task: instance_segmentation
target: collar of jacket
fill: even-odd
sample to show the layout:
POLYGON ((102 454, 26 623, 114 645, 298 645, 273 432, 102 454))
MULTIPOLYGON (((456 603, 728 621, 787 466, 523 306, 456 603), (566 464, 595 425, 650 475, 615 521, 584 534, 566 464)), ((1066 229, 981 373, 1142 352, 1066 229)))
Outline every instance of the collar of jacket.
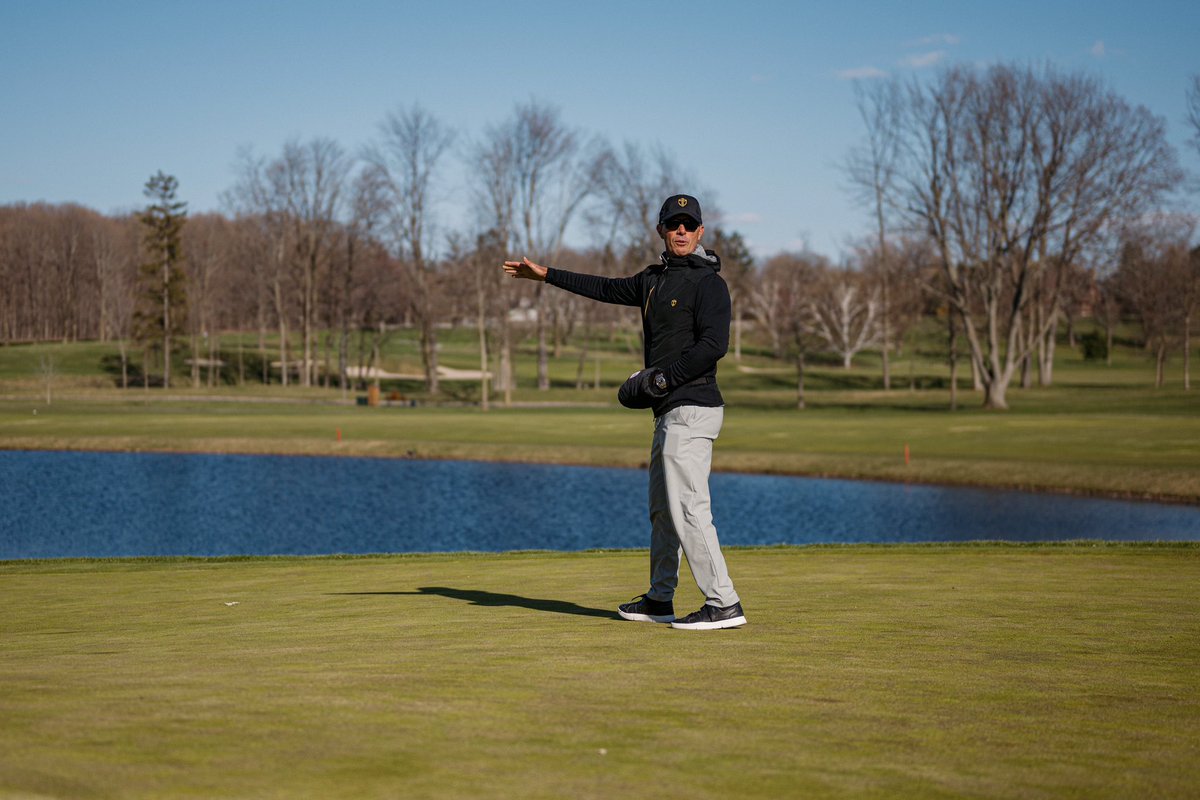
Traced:
POLYGON ((711 269, 715 272, 719 272, 721 265, 719 257, 715 252, 698 246, 695 251, 686 256, 680 257, 669 255, 665 250, 660 256, 660 260, 663 267, 675 267, 706 268, 711 269))

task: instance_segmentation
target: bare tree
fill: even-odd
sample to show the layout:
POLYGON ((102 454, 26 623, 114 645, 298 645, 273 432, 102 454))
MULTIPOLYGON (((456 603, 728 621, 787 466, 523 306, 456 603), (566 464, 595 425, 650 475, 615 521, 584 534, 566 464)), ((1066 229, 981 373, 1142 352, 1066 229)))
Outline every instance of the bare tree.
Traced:
MULTIPOLYGON (((584 163, 577 157, 581 148, 579 134, 562 123, 557 108, 534 101, 519 104, 506 128, 512 142, 512 167, 515 190, 515 212, 520 249, 531 258, 546 263, 559 263, 566 229, 574 215, 588 195, 590 185, 584 163)), ((546 334, 547 306, 543 283, 536 284, 537 378, 539 390, 549 390, 547 338, 546 334)), ((556 293, 554 303, 562 299, 556 293)))
POLYGON ((98 233, 95 244, 97 279, 99 286, 101 313, 101 340, 117 342, 120 362, 122 390, 128 388, 129 340, 131 336, 136 294, 138 259, 137 232, 131 219, 114 220, 105 231, 98 233))
POLYGON ((340 203, 350 163, 340 145, 328 138, 317 138, 305 143, 294 141, 285 144, 282 156, 268 168, 275 191, 282 199, 292 231, 292 265, 296 272, 300 297, 303 358, 300 373, 302 386, 313 386, 316 365, 314 343, 320 272, 327 264, 333 244, 340 203))
POLYGON ((188 279, 189 331, 191 342, 191 377, 193 389, 200 385, 201 366, 206 367, 206 385, 212 387, 219 372, 220 333, 218 319, 222 298, 218 296, 220 275, 228 262, 228 247, 230 240, 227 219, 216 215, 203 215, 192 218, 185 232, 185 245, 189 254, 185 270, 188 279))
POLYGON ((587 215, 593 229, 604 232, 600 246, 611 246, 615 251, 628 253, 632 263, 642 266, 657 260, 663 244, 656 232, 659 209, 664 199, 686 187, 694 193, 694 178, 682 169, 673 156, 661 147, 649 149, 627 141, 620 149, 605 144, 593 154, 590 171, 594 182, 595 202, 587 215))
POLYGON ((1158 217, 1127 233, 1122 249, 1116 282, 1123 299, 1139 318, 1146 348, 1155 355, 1155 387, 1160 388, 1165 384, 1165 364, 1170 351, 1186 344, 1190 333, 1190 317, 1195 313, 1198 294, 1196 268, 1193 256, 1187 247, 1193 226, 1177 219, 1158 217))
POLYGON ((18 205, 0 208, 0 340, 44 341, 56 339, 64 342, 101 336, 105 311, 101 298, 99 252, 114 222, 78 205, 18 205))
MULTIPOLYGON (((330 292, 333 308, 330 318, 331 325, 337 332, 337 371, 339 385, 344 395, 350 388, 349 376, 351 331, 366 326, 368 315, 364 306, 364 286, 370 284, 370 276, 379 272, 370 270, 369 266, 383 261, 377 236, 386 225, 388 206, 388 188, 379 170, 369 165, 358 172, 352 183, 349 205, 349 219, 341 234, 341 257, 334 260, 335 269, 331 270, 330 292)), ((377 292, 369 291, 368 295, 375 297, 377 292)))
POLYGON ((785 359, 790 315, 793 309, 786 291, 789 276, 788 271, 797 258, 793 255, 780 254, 769 260, 758 275, 750 294, 750 312, 757 322, 759 327, 769 338, 773 355, 777 359, 785 359))
POLYGON ((898 80, 855 82, 856 105, 865 127, 865 141, 851 150, 844 167, 856 199, 871 211, 875 225, 875 246, 870 252, 871 257, 867 265, 876 278, 879 303, 879 333, 884 391, 891 389, 890 353, 892 348, 892 313, 891 305, 894 262, 888 240, 888 221, 889 203, 895 194, 896 172, 899 160, 902 87, 898 80))
MULTIPOLYGON (((881 254, 877 236, 864 240, 854 251, 854 258, 861 271, 864 291, 878 297, 877 326, 877 343, 883 353, 894 354, 901 355, 907 333, 924 311, 928 292, 925 287, 935 282, 937 269, 933 253, 926 238, 905 235, 886 238, 881 254)), ((890 366, 886 371, 885 387, 890 385, 890 366)))
MULTIPOLYGON (((496 299, 506 287, 496 284, 500 273, 495 266, 504 260, 507 252, 496 229, 490 229, 475 237, 473 245, 468 245, 464 236, 450 236, 449 262, 459 267, 460 285, 473 287, 473 302, 471 313, 478 339, 480 384, 480 409, 490 411, 493 380, 491 357, 493 349, 492 320, 496 318, 506 331, 508 323, 505 312, 496 299)), ((506 392, 506 404, 511 402, 511 384, 502 384, 501 388, 506 392)))
MULTIPOLYGON (((93 242, 92 246, 96 285, 98 289, 99 317, 98 334, 100 342, 107 342, 112 334, 112 327, 109 322, 111 305, 118 286, 120 275, 121 258, 115 233, 116 224, 104 226, 93 231, 92 236, 93 242)), ((122 286, 122 291, 129 288, 122 286)))
POLYGON ((62 334, 62 342, 78 340, 83 332, 86 313, 83 307, 92 298, 88 292, 90 275, 86 265, 92 258, 89 252, 89 231, 92 213, 78 206, 68 205, 59 208, 55 215, 52 236, 51 256, 60 302, 53 310, 62 334))
MULTIPOLYGON (((267 342, 268 332, 272 324, 273 299, 272 282, 276 275, 273 253, 277 251, 270 233, 272 228, 264 214, 251 214, 240 211, 230 222, 227 256, 230 262, 225 282, 224 292, 238 331, 255 331, 257 340, 255 349, 259 370, 258 379, 264 384, 270 384, 270 360, 267 342)), ((246 381, 245 345, 239 336, 237 381, 240 385, 246 381)), ((231 208, 237 207, 230 191, 223 195, 231 208)))
MULTIPOLYGON (((516 181, 514 142, 505 125, 489 127, 482 140, 472 145, 468 158, 473 178, 471 187, 476 217, 487 241, 494 242, 502 253, 513 252, 515 239, 516 181)), ((488 341, 487 326, 492 319, 498 331, 498 366, 493 387, 503 393, 505 406, 511 405, 514 385, 513 352, 515 334, 509 309, 517 305, 517 298, 525 287, 522 281, 505 281, 496 261, 486 262, 481 259, 473 263, 481 270, 476 279, 477 320, 481 349, 486 349, 488 341)), ((489 249, 484 239, 476 243, 475 253, 489 249)), ((486 396, 488 387, 481 382, 481 394, 486 396)))
POLYGON ((279 171, 266 160, 247 151, 239 155, 238 176, 234 186, 223 195, 223 201, 237 216, 243 236, 241 249, 244 255, 254 267, 260 291, 257 317, 259 322, 259 351, 263 356, 264 382, 269 382, 270 361, 265 356, 265 328, 268 308, 274 314, 278 340, 282 385, 288 385, 290 372, 289 335, 292 318, 291 277, 288 267, 292 232, 285 201, 271 173, 279 171))
POLYGON ((281 374, 285 386, 289 376, 288 331, 294 300, 303 342, 298 372, 303 386, 312 386, 316 368, 314 343, 323 271, 328 268, 336 242, 344 189, 351 163, 339 144, 330 139, 318 138, 306 142, 288 141, 279 157, 267 162, 248 153, 242 155, 237 183, 225 196, 226 203, 244 217, 257 220, 267 252, 274 309, 279 330, 281 374))
POLYGON ((845 267, 825 272, 811 294, 810 305, 813 329, 828 349, 841 357, 843 368, 849 369, 856 354, 879 343, 881 332, 879 291, 870 287, 863 274, 845 267))
POLYGON ((1084 259, 1088 251, 1112 246, 1113 231, 1125 220, 1139 216, 1180 179, 1162 121, 1143 108, 1135 108, 1091 78, 1002 65, 979 71, 955 66, 928 84, 911 83, 903 98, 895 207, 903 209, 907 224, 929 236, 936 249, 943 274, 941 289, 959 319, 984 391, 984 406, 1005 409, 1007 389, 1020 363, 1058 318, 1057 295, 1052 294, 1046 313, 1030 318, 1028 308, 1037 274, 1053 270, 1057 274, 1084 259), (1038 325, 1035 338, 1025 328, 1038 325))
MULTIPOLYGON (((543 263, 559 263, 568 226, 587 198, 591 187, 587 177, 590 161, 582 157, 583 148, 576 132, 562 124, 557 109, 534 101, 517 105, 512 116, 500 124, 488 127, 482 139, 472 147, 468 159, 472 167, 474 201, 480 225, 496 241, 504 244, 506 252, 519 252, 543 263)), ((497 295, 507 301, 496 313, 500 333, 497 389, 504 391, 506 404, 510 403, 513 383, 512 358, 515 342, 514 315, 533 315, 537 334, 539 389, 549 389, 547 323, 555 314, 544 296, 542 283, 536 284, 532 303, 524 302, 523 287, 496 285, 497 295)))
POLYGON ((798 410, 806 407, 805 383, 808 354, 816 343, 812 297, 814 288, 828 268, 828 263, 821 256, 805 253, 776 255, 764 265, 750 294, 751 313, 771 338, 777 358, 785 358, 790 353, 793 359, 796 372, 796 403, 798 410))
POLYGON ((388 232, 397 258, 403 266, 405 278, 410 287, 408 310, 418 327, 427 392, 438 394, 437 295, 437 260, 430 257, 430 246, 435 230, 433 211, 435 183, 439 164, 454 139, 454 133, 422 108, 416 105, 390 113, 380 125, 380 138, 368 148, 367 159, 377 172, 387 205, 388 232))

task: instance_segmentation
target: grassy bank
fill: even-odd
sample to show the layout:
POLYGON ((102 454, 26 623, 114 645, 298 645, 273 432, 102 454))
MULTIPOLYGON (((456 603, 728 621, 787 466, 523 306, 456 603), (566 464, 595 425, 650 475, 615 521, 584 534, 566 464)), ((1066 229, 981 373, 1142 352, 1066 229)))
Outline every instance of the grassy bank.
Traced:
MULTIPOLYGON (((964 376, 957 411, 948 411, 948 379, 940 328, 916 328, 892 362, 893 390, 883 391, 878 353, 863 353, 849 370, 815 355, 807 373, 807 409, 795 409, 795 371, 749 334, 741 362, 730 356, 720 365, 720 383, 728 405, 725 427, 715 453, 714 468, 722 470, 995 486, 1200 502, 1200 391, 1184 391, 1174 370, 1165 389, 1153 389, 1153 366, 1129 330, 1118 337, 1112 365, 1084 360, 1079 350, 1059 342, 1053 387, 1010 390, 1010 412, 986 412, 964 376)), ((648 458, 650 415, 621 409, 615 402, 615 388, 639 362, 636 332, 619 331, 614 338, 595 334, 583 363, 584 387, 576 388, 580 351, 570 344, 549 364, 550 391, 535 390, 536 357, 531 340, 518 350, 516 407, 479 412, 477 383, 446 381, 438 398, 429 398, 415 381, 385 381, 383 391, 418 403, 371 409, 354 405, 358 391, 257 384, 253 368, 237 386, 232 349, 222 385, 190 389, 185 363, 176 365, 181 381, 170 389, 114 389, 116 345, 93 342, 0 347, 0 449, 75 449, 226 452, 502 460, 636 467, 648 458), (53 375, 39 377, 39 364, 54 363, 53 375)), ((458 369, 478 368, 477 340, 471 330, 442 331, 440 362, 458 369)), ((380 364, 391 373, 420 372, 414 332, 398 330, 385 345, 380 364)), ((224 336, 227 351, 236 340, 253 350, 253 336, 224 336)))
MULTIPOLYGON (((752 623, 741 630, 704 634, 617 620, 610 609, 641 589, 645 553, 453 555, 335 559, 60 561, 0 563, 4 642, 0 654, 0 793, 4 797, 624 797, 650 792, 662 797, 1076 797, 1187 796, 1200 791, 1200 695, 1194 675, 1200 656, 1200 548, 1095 545, 734 549, 728 556, 752 623)), ((686 579, 676 609, 700 603, 686 579)))
MULTIPOLYGON (((1133 389, 1099 388, 1090 391, 1058 389, 1058 396, 1002 415, 974 409, 951 414, 931 409, 933 393, 905 393, 892 399, 844 392, 802 411, 757 406, 732 398, 713 462, 718 470, 999 486, 1200 502, 1200 417, 1183 391, 1149 398, 1133 389)), ((377 408, 287 401, 292 398, 247 397, 224 403, 200 396, 169 401, 154 397, 143 399, 109 393, 42 405, 19 400, 0 401, 0 448, 262 453, 497 460, 637 467, 647 460, 651 423, 649 416, 612 406, 495 409, 487 414, 471 408, 377 408)))

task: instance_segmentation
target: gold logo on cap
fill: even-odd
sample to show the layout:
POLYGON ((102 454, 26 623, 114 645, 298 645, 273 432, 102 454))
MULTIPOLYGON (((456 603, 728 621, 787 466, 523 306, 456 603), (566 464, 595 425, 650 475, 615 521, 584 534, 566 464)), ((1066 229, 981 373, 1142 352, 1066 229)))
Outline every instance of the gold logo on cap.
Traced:
POLYGON ((677 299, 672 299, 671 304, 670 304, 672 308, 676 307, 677 303, 677 299))
POLYGON ((681 207, 685 207, 689 201, 685 198, 682 197, 677 200, 677 204, 681 207))

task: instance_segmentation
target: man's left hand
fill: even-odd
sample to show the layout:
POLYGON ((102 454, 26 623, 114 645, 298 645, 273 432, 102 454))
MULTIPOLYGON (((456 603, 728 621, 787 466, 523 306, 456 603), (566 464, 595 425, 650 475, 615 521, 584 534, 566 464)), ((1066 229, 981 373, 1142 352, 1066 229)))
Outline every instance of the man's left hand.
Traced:
POLYGON ((618 392, 618 399, 621 404, 629 408, 639 409, 652 407, 656 402, 669 394, 664 371, 657 368, 648 368, 635 373, 621 386, 618 392))
POLYGON ((536 264, 526 257, 519 261, 504 261, 503 268, 505 272, 509 277, 526 279, 538 281, 546 281, 547 268, 536 264))

